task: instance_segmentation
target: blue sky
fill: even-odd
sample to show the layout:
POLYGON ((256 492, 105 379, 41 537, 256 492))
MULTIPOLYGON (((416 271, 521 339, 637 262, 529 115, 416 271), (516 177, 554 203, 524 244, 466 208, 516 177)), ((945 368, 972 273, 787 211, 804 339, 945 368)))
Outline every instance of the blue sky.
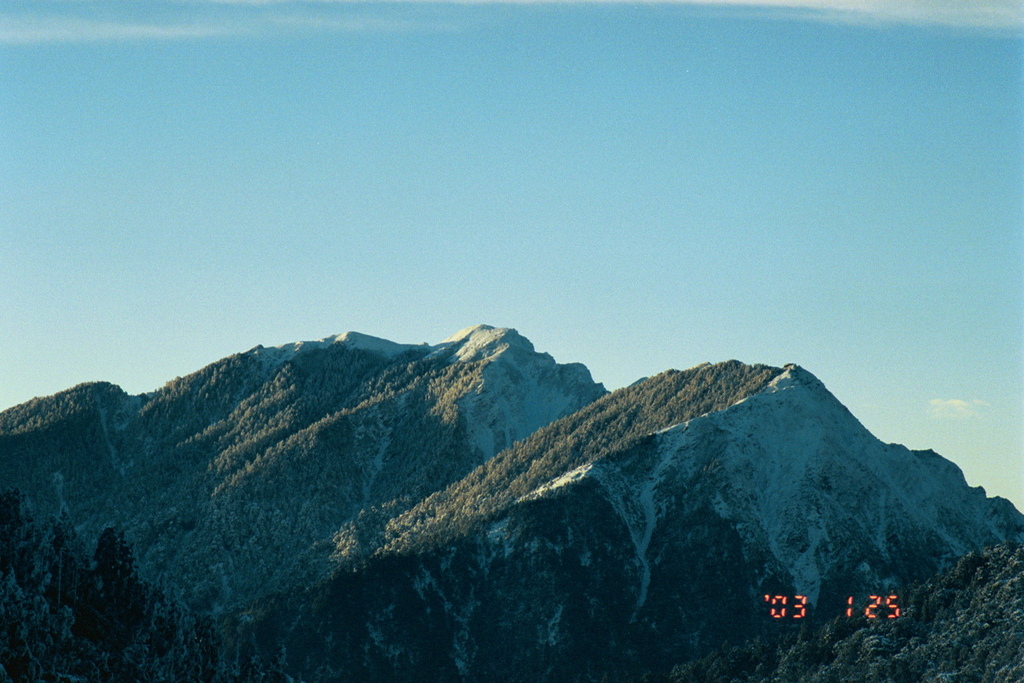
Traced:
POLYGON ((137 394, 239 350, 356 330, 402 342, 437 342, 463 327, 480 322, 516 328, 561 362, 580 361, 612 389, 667 368, 730 359, 777 364, 796 362, 811 370, 882 440, 939 451, 962 466, 969 482, 1024 506, 1024 197, 1022 14, 1019 2, 804 0, 720 3, 264 2, 120 2, 0 1, 0 409, 89 380, 110 380, 137 394))

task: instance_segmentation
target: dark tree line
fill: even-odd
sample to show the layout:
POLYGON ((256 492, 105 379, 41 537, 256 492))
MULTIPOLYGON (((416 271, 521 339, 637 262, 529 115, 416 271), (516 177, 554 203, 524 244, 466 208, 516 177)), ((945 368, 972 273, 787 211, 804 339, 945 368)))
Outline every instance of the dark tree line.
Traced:
POLYGON ((137 576, 133 552, 121 533, 109 528, 102 533, 90 558, 66 519, 38 522, 32 518, 24 495, 15 489, 0 493, 0 683, 50 681, 104 681, 244 683, 291 681, 283 672, 283 658, 269 666, 255 660, 240 663, 226 655, 214 619, 194 612, 137 576))

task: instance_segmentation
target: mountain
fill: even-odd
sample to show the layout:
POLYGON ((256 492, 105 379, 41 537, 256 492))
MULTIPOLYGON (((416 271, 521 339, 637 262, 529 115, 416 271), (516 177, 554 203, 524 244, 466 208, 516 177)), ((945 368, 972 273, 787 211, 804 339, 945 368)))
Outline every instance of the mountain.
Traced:
POLYGON ((608 394, 581 364, 560 365, 513 330, 476 326, 435 345, 400 344, 355 333, 236 354, 143 396, 129 396, 112 384, 88 384, 0 412, 0 481, 24 490, 39 514, 59 514, 90 545, 108 525, 119 528, 136 550, 140 577, 167 586, 197 610, 217 616, 228 650, 273 661, 304 681, 601 681, 658 672, 757 636, 774 644, 796 629, 821 626, 851 608, 895 617, 911 586, 987 545, 1024 542, 1024 518, 1010 503, 968 486, 957 466, 931 451, 913 451, 875 439, 810 372, 792 364, 781 368, 730 361, 668 371, 608 394))
POLYGON ((195 608, 216 612, 245 604, 265 593, 308 583, 331 571, 335 532, 362 510, 385 504, 397 511, 462 477, 503 447, 606 394, 582 364, 559 365, 514 330, 477 326, 462 331, 437 345, 404 345, 356 333, 271 348, 260 347, 223 359, 149 394, 131 396, 109 383, 86 384, 0 412, 0 481, 28 492, 39 514, 66 513, 84 538, 92 543, 106 526, 123 529, 139 555, 141 574, 153 578, 169 575, 195 608))
POLYGON ((796 366, 777 369, 731 362, 660 375, 610 395, 546 427, 386 524, 372 548, 300 597, 290 595, 259 602, 234 622, 235 639, 265 647, 285 641, 297 671, 312 680, 342 681, 429 680, 586 681, 665 667, 700 655, 725 642, 772 636, 802 623, 819 624, 846 610, 846 599, 856 597, 858 608, 871 595, 897 596, 914 581, 924 580, 968 551, 1004 541, 1024 542, 1024 518, 1006 501, 968 487, 957 467, 938 455, 880 443, 808 372, 796 366), (764 596, 786 596, 790 606, 787 623, 772 619, 764 596))

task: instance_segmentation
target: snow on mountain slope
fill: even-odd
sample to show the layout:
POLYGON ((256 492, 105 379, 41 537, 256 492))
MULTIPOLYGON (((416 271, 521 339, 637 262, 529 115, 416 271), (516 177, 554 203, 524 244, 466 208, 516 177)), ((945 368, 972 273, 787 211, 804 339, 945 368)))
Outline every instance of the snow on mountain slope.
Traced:
MULTIPOLYGON (((718 458, 727 487, 714 498, 715 510, 726 519, 757 521, 747 530, 748 540, 766 544, 774 557, 791 570, 796 590, 816 601, 822 580, 843 557, 843 549, 866 545, 857 571, 885 580, 892 567, 915 558, 892 556, 916 534, 925 537, 926 545, 950 559, 975 548, 1007 540, 1024 540, 1024 518, 1003 500, 987 500, 982 489, 969 487, 957 465, 931 452, 915 452, 896 444, 882 444, 811 373, 792 365, 767 388, 730 409, 704 418, 715 429, 725 433, 727 448, 718 458)), ((676 461, 692 467, 693 444, 689 426, 682 425, 664 434, 662 450, 676 461)))
POLYGON ((536 352, 531 342, 513 329, 478 325, 460 331, 435 347, 435 355, 449 355, 450 362, 470 363, 485 362, 481 380, 457 404, 466 418, 470 441, 478 448, 485 459, 533 433, 539 428, 575 411, 607 393, 602 385, 594 382, 588 369, 583 364, 557 364, 549 354, 536 352))
POLYGON ((825 584, 837 591, 836 582, 857 577, 865 583, 892 587, 923 570, 925 576, 947 561, 970 550, 1008 540, 1024 542, 1024 518, 1007 500, 986 498, 983 489, 969 487, 957 465, 932 452, 917 452, 875 439, 811 372, 789 365, 766 389, 728 408, 667 429, 656 435, 655 456, 647 459, 605 458, 588 469, 546 484, 527 498, 553 494, 589 479, 599 482, 606 497, 629 528, 641 571, 637 608, 642 607, 660 550, 651 538, 670 536, 675 511, 699 498, 706 500, 720 517, 735 525, 743 539, 748 557, 768 555, 790 574, 794 589, 815 604, 825 584))
POLYGON ((315 341, 304 341, 288 343, 272 347, 257 346, 254 351, 276 364, 291 360, 298 354, 316 349, 323 349, 335 344, 341 344, 349 348, 366 351, 390 358, 411 350, 421 350, 429 352, 437 348, 424 344, 404 344, 357 332, 350 331, 345 333, 331 336, 315 341))
MULTIPOLYGON (((497 328, 487 325, 475 325, 459 331, 442 342, 436 349, 456 349, 451 361, 470 362, 495 358, 507 350, 511 350, 518 356, 536 353, 530 341, 511 328, 497 328)), ((552 358, 547 354, 541 354, 548 359, 552 358)))

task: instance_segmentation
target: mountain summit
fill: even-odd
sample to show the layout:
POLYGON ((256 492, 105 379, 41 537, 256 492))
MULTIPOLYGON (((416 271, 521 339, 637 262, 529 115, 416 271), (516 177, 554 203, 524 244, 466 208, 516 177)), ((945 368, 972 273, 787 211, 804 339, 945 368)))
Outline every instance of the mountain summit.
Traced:
MULTIPOLYGON (((451 349, 455 351, 455 359, 466 362, 491 359, 507 352, 520 357, 536 353, 532 343, 512 328, 496 328, 486 325, 476 325, 462 330, 451 336, 438 346, 442 349, 451 349)), ((546 353, 542 356, 551 359, 546 353)))

